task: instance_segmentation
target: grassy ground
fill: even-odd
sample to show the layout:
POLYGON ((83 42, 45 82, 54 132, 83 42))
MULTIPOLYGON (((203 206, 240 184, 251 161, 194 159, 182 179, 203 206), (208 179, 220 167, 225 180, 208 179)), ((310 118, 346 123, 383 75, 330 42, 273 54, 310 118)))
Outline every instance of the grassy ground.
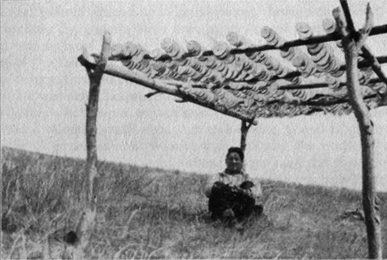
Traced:
MULTIPOLYGON (((352 217, 341 220, 340 216, 345 210, 361 208, 361 194, 351 190, 302 185, 266 180, 262 180, 264 194, 265 216, 248 224, 243 233, 210 222, 206 205, 207 201, 200 189, 208 176, 200 174, 173 171, 105 162, 100 162, 98 167, 101 177, 97 222, 92 239, 92 244, 89 256, 94 259, 167 258, 341 258, 363 258, 367 257, 366 232, 364 224, 352 217)), ((1 250, 2 258, 41 259, 39 258, 73 259, 73 247, 62 240, 69 231, 74 230, 80 215, 80 198, 84 168, 84 161, 69 158, 57 157, 2 147, 2 245, 1 250)), ((387 193, 381 193, 383 230, 384 241, 386 241, 386 228, 387 210, 383 206, 387 201, 387 193)), ((387 257, 387 246, 385 242, 383 255, 387 257)))

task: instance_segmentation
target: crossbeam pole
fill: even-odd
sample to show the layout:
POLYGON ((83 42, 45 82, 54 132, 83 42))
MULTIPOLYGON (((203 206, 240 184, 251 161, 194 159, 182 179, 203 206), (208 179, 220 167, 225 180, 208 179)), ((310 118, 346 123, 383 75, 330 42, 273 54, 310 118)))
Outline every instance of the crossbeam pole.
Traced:
MULTIPOLYGON (((381 69, 381 64, 387 63, 387 56, 374 57, 372 58, 368 55, 367 54, 369 53, 364 53, 364 58, 365 56, 366 60, 362 60, 357 64, 358 68, 363 68, 372 67, 376 73, 374 66, 378 66, 377 70, 381 69)), ((295 77, 302 76, 302 73, 299 71, 292 71, 280 77, 275 75, 272 79, 272 80, 285 79, 293 78, 295 77)), ((254 78, 248 81, 237 81, 239 82, 254 83, 259 81, 260 80, 254 78)), ((346 65, 344 64, 340 66, 338 70, 343 71, 347 70, 346 69, 346 65)))
MULTIPOLYGON (((341 38, 340 34, 334 32, 329 34, 323 35, 314 36, 306 40, 298 39, 285 42, 282 46, 274 46, 268 44, 254 47, 242 48, 231 49, 229 54, 236 54, 251 53, 255 52, 271 50, 280 49, 284 49, 292 47, 301 46, 310 44, 314 44, 327 42, 340 40, 341 38)), ((372 28, 369 35, 371 36, 383 34, 387 33, 387 23, 382 25, 376 26, 372 28)), ((171 60, 172 58, 168 55, 160 55, 156 60, 162 61, 171 60)), ((203 56, 213 56, 214 54, 212 50, 208 50, 203 52, 203 56)), ((192 57, 194 56, 188 53, 184 55, 183 54, 183 58, 192 57)), ((154 59, 148 55, 147 55, 143 58, 150 59, 154 59)))
MULTIPOLYGON (((313 84, 292 84, 279 86, 278 89, 285 90, 306 89, 325 88, 326 88, 330 87, 328 83, 315 83, 313 84)), ((367 84, 371 84, 383 82, 380 78, 371 78, 367 83, 367 84)), ((347 82, 340 82, 340 87, 346 86, 347 84, 347 82)))
MULTIPOLYGON (((182 83, 178 82, 166 81, 156 79, 152 79, 148 77, 144 74, 140 72, 131 70, 124 66, 121 62, 117 61, 108 61, 104 70, 104 73, 113 76, 117 77, 139 84, 157 91, 181 98, 186 101, 205 107, 220 113, 236 118, 250 122, 255 125, 256 121, 254 117, 249 117, 241 113, 231 110, 227 109, 226 107, 202 100, 196 99, 183 93, 179 88, 182 83)), ((87 55, 87 54, 83 54, 77 58, 78 60, 83 66, 91 68, 96 67, 95 63, 94 58, 87 55)))

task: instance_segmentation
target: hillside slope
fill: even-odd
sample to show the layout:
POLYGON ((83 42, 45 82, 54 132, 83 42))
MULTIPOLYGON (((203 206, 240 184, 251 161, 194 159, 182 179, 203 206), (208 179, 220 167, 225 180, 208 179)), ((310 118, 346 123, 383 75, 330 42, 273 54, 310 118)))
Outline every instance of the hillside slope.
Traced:
MULTIPOLYGON (((302 258, 363 258, 367 257, 366 232, 364 224, 353 215, 342 217, 343 211, 361 208, 361 193, 346 189, 330 188, 266 180, 261 181, 264 193, 265 216, 248 224, 243 233, 209 221, 205 197, 202 193, 202 187, 208 176, 199 174, 104 162, 99 162, 98 169, 100 174, 98 219, 93 238, 90 256, 97 259, 130 258, 302 258)), ((71 247, 62 240, 68 240, 69 231, 74 230, 80 213, 80 197, 82 193, 82 175, 84 171, 84 160, 53 156, 2 147, 2 158, 2 256, 7 258, 41 258, 48 255, 53 258, 71 259, 71 247)), ((384 206, 387 201, 387 193, 380 193, 382 209, 383 237, 386 238, 387 210, 384 206)), ((387 244, 382 255, 387 256, 387 244)))

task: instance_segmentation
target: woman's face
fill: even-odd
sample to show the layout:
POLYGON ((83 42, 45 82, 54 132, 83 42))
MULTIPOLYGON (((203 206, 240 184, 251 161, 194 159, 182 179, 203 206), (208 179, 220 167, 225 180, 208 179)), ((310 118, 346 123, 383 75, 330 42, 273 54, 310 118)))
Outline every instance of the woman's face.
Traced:
POLYGON ((230 152, 226 157, 226 162, 227 170, 234 172, 240 172, 242 169, 243 163, 238 153, 234 152, 230 152))

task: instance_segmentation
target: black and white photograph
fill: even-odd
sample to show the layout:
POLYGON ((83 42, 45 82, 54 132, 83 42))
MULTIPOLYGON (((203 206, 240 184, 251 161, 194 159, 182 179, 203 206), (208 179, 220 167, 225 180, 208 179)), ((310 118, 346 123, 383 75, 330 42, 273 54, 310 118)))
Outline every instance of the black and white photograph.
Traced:
POLYGON ((75 0, 63 1, 1 0, 1 191, 1 259, 378 259, 387 258, 387 0, 381 0, 116 0, 75 0))

